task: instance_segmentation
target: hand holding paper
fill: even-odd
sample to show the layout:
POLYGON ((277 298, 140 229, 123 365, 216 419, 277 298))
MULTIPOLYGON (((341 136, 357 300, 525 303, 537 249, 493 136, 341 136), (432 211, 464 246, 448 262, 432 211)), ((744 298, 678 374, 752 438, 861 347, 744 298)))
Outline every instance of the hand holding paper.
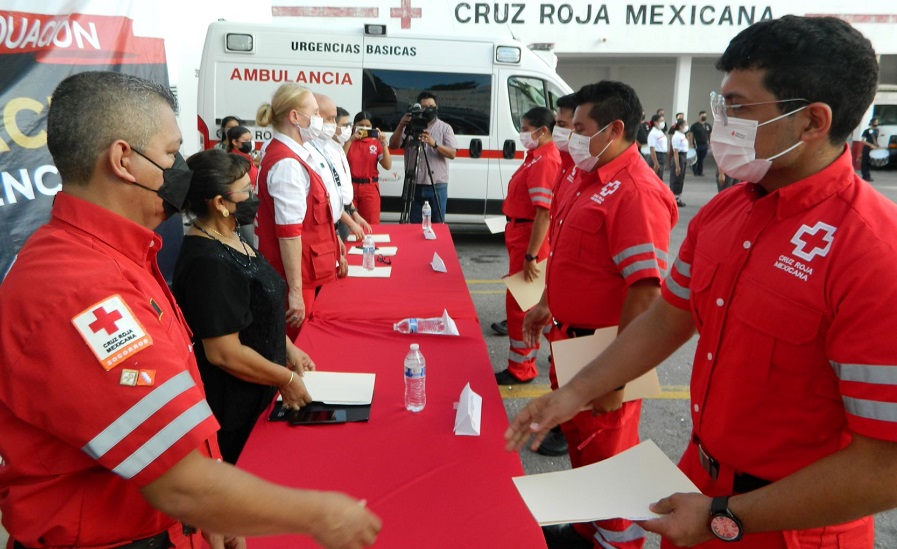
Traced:
POLYGON ((539 272, 538 276, 530 283, 525 280, 523 270, 503 279, 504 282, 522 310, 528 310, 538 303, 543 293, 545 286, 545 276, 547 259, 539 262, 536 266, 539 272))

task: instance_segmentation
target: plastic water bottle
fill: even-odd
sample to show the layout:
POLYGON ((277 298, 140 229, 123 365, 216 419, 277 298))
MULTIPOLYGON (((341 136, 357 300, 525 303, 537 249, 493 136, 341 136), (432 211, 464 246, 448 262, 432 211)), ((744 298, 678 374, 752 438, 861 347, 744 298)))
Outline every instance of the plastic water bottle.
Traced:
POLYGON ((430 205, 428 201, 425 201, 422 210, 422 227, 423 231, 432 231, 432 210, 430 205))
POLYGON ((405 396, 405 406, 407 410, 414 412, 418 412, 424 409, 426 402, 426 362, 424 357, 420 351, 418 344, 411 344, 410 349, 404 360, 405 396))
POLYGON ((362 267, 366 270, 373 270, 375 265, 375 243, 371 234, 365 236, 363 243, 363 256, 362 267))
POLYGON ((431 334, 441 334, 445 333, 445 323, 442 317, 434 318, 410 318, 404 319, 394 324, 394 331, 406 334, 410 333, 431 334))

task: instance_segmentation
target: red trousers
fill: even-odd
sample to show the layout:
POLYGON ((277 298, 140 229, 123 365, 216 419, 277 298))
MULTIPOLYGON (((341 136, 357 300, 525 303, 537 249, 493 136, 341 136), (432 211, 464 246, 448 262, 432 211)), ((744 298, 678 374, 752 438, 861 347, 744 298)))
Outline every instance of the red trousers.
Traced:
MULTIPOLYGON (((740 549, 872 549, 874 545, 874 522, 871 516, 839 525, 810 529, 747 534, 739 541, 733 544, 716 540, 696 546, 702 549, 729 549, 736 546, 740 549)), ((722 464, 717 479, 713 480, 699 463, 697 445, 692 443, 688 446, 679 463, 679 467, 695 484, 703 493, 709 496, 732 495, 733 471, 722 464)), ((662 549, 670 549, 676 546, 664 538, 661 545, 662 549)))
MULTIPOLYGON (((537 352, 539 348, 538 342, 534 347, 526 347, 523 342, 522 327, 526 311, 522 310, 510 292, 506 291, 506 310, 509 342, 508 369, 511 374, 518 379, 523 381, 533 379, 539 375, 535 364, 537 352)), ((509 275, 516 274, 522 270, 533 227, 533 222, 518 223, 512 220, 506 225, 505 240, 509 258, 509 275)), ((546 258, 548 253, 548 241, 546 237, 537 255, 541 258, 546 258)))
POLYGON ((381 201, 378 182, 362 183, 353 183, 354 196, 353 201, 358 211, 359 215, 372 225, 380 223, 381 201))
MULTIPOLYGON (((302 297, 305 308, 305 316, 303 321, 303 325, 312 316, 315 298, 320 287, 303 287, 302 292, 302 297)), ((298 328, 292 327, 288 323, 286 327, 286 334, 290 341, 295 342, 301 329, 302 325, 301 324, 298 328)))
MULTIPOLYGON (((594 415, 591 411, 581 412, 560 426, 568 443, 568 450, 572 468, 580 467, 605 460, 640 443, 638 430, 641 408, 641 400, 625 402, 619 410, 605 414, 594 415)), ((576 531, 585 538, 591 539, 596 549, 639 549, 643 546, 645 533, 636 523, 622 519, 611 519, 601 521, 573 524, 576 531)), ((552 327, 548 337, 550 341, 557 341, 569 338, 556 327, 552 327)), ((557 381, 554 363, 552 357, 549 374, 552 388, 557 389, 557 381)))

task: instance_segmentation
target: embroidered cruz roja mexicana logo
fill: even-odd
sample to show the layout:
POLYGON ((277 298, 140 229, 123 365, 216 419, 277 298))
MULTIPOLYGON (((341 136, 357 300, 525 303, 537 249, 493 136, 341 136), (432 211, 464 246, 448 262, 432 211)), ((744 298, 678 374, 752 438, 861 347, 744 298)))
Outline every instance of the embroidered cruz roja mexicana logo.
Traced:
POLYGON ((812 228, 806 225, 802 225, 792 238, 791 243, 796 244, 792 254, 807 261, 812 261, 815 256, 825 257, 830 250, 836 228, 819 220, 812 228))

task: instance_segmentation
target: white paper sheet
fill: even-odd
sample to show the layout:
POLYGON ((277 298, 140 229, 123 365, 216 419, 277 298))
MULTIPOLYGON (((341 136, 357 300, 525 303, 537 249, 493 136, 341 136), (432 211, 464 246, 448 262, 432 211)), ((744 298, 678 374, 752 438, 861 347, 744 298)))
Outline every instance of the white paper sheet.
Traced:
POLYGON ((459 400, 456 404, 456 415, 454 427, 454 434, 458 435, 475 436, 479 436, 480 432, 482 405, 482 397, 471 389, 470 383, 467 383, 461 393, 459 400))
MULTIPOLYGON (((373 239, 374 243, 386 243, 390 242, 390 238, 389 234, 372 234, 373 239)), ((346 240, 348 242, 356 242, 357 240, 354 234, 349 234, 346 240)))
POLYGON ((542 296, 545 286, 546 264, 548 260, 542 260, 536 264, 540 274, 531 282, 525 282, 523 271, 502 279, 522 310, 526 311, 538 303, 542 296))
POLYGON ((332 404, 362 405, 371 403, 373 394, 376 374, 370 373, 356 373, 309 371, 304 374, 302 379, 309 393, 314 401, 332 404))
MULTIPOLYGON (((390 246, 381 247, 377 246, 379 247, 375 247, 375 255, 391 256, 395 256, 397 252, 397 247, 388 247, 390 246)), ((353 255, 363 255, 363 249, 358 246, 350 246, 349 249, 348 254, 353 255)))
POLYGON ((507 219, 503 216, 496 216, 494 217, 486 217, 484 221, 491 233, 491 234, 495 234, 499 233, 504 232, 507 224, 507 219))
POLYGON ((434 271, 439 272, 446 273, 447 271, 445 264, 442 258, 437 254, 439 253, 434 252, 433 261, 432 259, 431 265, 434 271))
POLYGON ((653 441, 648 440, 609 459, 575 469, 513 478, 514 483, 532 514, 540 525, 583 522, 613 518, 624 518, 632 520, 641 520, 658 517, 648 509, 648 505, 677 492, 700 492, 697 488, 657 446, 653 441))
POLYGON ((373 278, 389 278, 391 275, 391 266, 381 267, 376 267, 372 270, 367 270, 359 265, 349 265, 348 272, 348 277, 373 278))
POLYGON ((424 238, 427 240, 436 240, 437 238, 435 232, 432 230, 427 230, 423 231, 424 238))
MULTIPOLYGON (((565 385, 584 367, 608 347, 616 337, 618 328, 614 326, 597 330, 594 335, 552 342, 551 347, 559 386, 565 385)), ((624 401, 628 401, 657 396, 661 393, 661 387, 655 368, 627 384, 624 390, 624 401)))

